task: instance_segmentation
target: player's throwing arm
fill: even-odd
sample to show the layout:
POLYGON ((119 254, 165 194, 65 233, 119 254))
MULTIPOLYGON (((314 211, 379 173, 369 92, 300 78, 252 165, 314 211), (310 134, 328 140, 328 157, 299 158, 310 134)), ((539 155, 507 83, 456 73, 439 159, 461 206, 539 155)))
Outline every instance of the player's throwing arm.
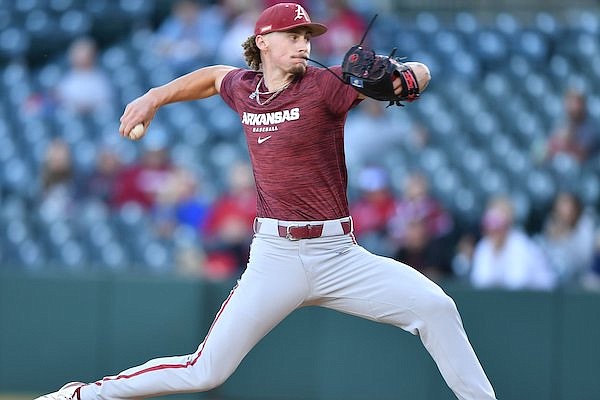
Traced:
POLYGON ((223 77, 229 72, 236 68, 229 66, 217 65, 202 68, 178 78, 164 85, 152 89, 127 105, 121 118, 119 130, 121 136, 134 140, 140 140, 147 132, 150 124, 159 108, 165 105, 177 102, 203 99, 218 94, 223 77))

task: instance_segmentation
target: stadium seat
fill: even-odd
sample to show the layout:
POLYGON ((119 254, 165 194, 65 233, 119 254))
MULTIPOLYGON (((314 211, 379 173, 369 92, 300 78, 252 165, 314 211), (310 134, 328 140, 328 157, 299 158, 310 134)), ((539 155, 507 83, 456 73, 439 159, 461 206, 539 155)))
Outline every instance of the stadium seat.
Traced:
POLYGON ((38 243, 30 239, 26 239, 23 243, 19 244, 16 249, 16 260, 14 261, 28 270, 39 270, 46 267, 48 265, 46 252, 44 250, 38 243))
POLYGON ((472 12, 466 11, 462 11, 455 14, 453 26, 459 31, 462 32, 466 35, 471 35, 477 31, 480 27, 480 23, 477 18, 472 12))
MULTIPOLYGON (((564 112, 561 93, 570 85, 586 90, 591 117, 600 119, 600 54, 598 14, 577 10, 564 15, 535 11, 529 20, 506 10, 484 19, 479 13, 462 11, 449 18, 426 11, 405 19, 391 14, 381 16, 368 39, 379 52, 386 53, 397 44, 399 55, 428 64, 434 77, 428 91, 419 101, 393 111, 395 121, 406 125, 421 124, 427 132, 427 140, 422 149, 403 136, 396 147, 377 149, 378 159, 350 159, 349 195, 356 191, 354 173, 368 161, 379 161, 389 172, 393 190, 400 192, 404 176, 413 169, 422 169, 431 180, 433 192, 462 219, 477 223, 486 199, 497 192, 510 193, 520 218, 525 218, 534 204, 546 204, 565 183, 580 194, 587 204, 596 205, 600 196, 600 156, 580 165, 559 157, 550 164, 538 164, 536 146, 544 142, 564 112)), ((151 22, 157 10, 168 11, 164 4, 139 0, 36 0, 0 1, 0 106, 0 220, 4 228, 0 232, 0 260, 20 263, 26 268, 39 268, 47 259, 71 269, 83 264, 115 271, 143 268, 156 272, 173 271, 173 245, 198 240, 197 235, 182 233, 165 242, 153 236, 148 215, 130 204, 114 214, 102 203, 81 201, 77 220, 61 221, 51 215, 26 216, 38 190, 40 166, 49 140, 61 135, 72 147, 76 171, 87 171, 93 166, 98 148, 108 145, 116 149, 127 165, 135 161, 143 149, 140 143, 123 140, 116 134, 123 107, 150 87, 161 85, 176 77, 172 69, 152 51, 153 38, 151 22), (50 95, 66 69, 65 45, 75 37, 90 34, 100 43, 100 65, 110 76, 116 94, 113 105, 84 118, 61 110, 34 115, 24 112, 23 105, 40 95, 50 95), (30 63, 33 56, 39 64, 30 63)), ((168 146, 173 161, 211 179, 202 188, 214 196, 224 189, 227 166, 248 156, 237 115, 216 96, 205 101, 168 105, 157 114, 149 135, 156 129, 170 133, 168 146)))
POLYGON ((557 186, 555 182, 552 178, 551 174, 538 168, 537 168, 530 171, 526 179, 526 183, 529 197, 535 202, 539 204, 547 204, 554 196, 557 190, 557 186))
POLYGON ((10 28, 5 29, 0 32, 0 61, 5 63, 22 58, 28 49, 30 44, 30 37, 24 30, 12 25, 10 28))
POLYGON ((574 192, 579 194, 584 204, 590 207, 596 207, 600 199, 600 182, 598 178, 597 170, 595 171, 589 170, 585 170, 581 173, 581 177, 576 181, 577 187, 574 188, 574 192))
POLYGON ((99 252, 99 259, 97 265, 100 269, 118 271, 123 271, 132 270, 132 260, 129 256, 123 245, 116 241, 110 241, 101 248, 99 252))

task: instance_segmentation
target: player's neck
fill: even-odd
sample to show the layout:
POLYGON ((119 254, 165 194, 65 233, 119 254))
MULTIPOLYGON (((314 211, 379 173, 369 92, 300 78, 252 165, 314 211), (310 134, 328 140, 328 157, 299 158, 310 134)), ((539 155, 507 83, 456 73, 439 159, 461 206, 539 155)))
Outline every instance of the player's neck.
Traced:
POLYGON ((263 72, 264 80, 264 84, 269 91, 274 92, 289 84, 294 78, 293 74, 285 72, 279 69, 266 69, 263 72))

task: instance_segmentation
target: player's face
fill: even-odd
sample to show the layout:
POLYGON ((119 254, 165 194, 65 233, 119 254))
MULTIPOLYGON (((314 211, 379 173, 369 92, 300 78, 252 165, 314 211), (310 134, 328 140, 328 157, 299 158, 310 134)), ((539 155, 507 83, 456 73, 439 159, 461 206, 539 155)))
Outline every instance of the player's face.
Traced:
POLYGON ((311 48, 310 39, 311 41, 311 33, 304 28, 285 32, 274 32, 269 35, 269 55, 274 64, 286 72, 295 75, 301 75, 305 73, 307 64, 306 57, 309 57, 311 48))

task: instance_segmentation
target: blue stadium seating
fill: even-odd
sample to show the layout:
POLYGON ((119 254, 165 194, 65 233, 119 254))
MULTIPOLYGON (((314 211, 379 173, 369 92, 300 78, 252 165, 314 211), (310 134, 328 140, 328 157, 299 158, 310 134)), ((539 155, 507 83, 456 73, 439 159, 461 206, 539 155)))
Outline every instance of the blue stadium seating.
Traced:
MULTIPOLYGON (((149 50, 153 38, 146 25, 156 12, 154 2, 142 1, 24 0, 16 2, 0 0, 0 89, 5 95, 0 98, 0 264, 17 264, 34 269, 48 262, 74 269, 82 265, 111 270, 134 269, 143 265, 155 272, 171 271, 174 241, 191 237, 185 233, 169 242, 154 236, 146 214, 129 205, 113 216, 102 204, 92 201, 82 204, 79 219, 49 220, 35 211, 40 165, 48 140, 59 135, 72 146, 77 170, 91 170, 99 146, 113 142, 123 106, 152 86, 164 84, 177 75, 149 50), (82 118, 61 111, 33 118, 23 116, 22 105, 32 95, 52 89, 65 69, 64 48, 73 38, 88 34, 98 38, 103 45, 100 57, 101 66, 111 77, 117 97, 113 108, 82 118), (40 62, 41 53, 52 55, 40 62), (102 24, 109 18, 115 23, 102 24)), ((390 148, 378 159, 389 171, 396 191, 408 169, 420 168, 430 178, 433 190, 450 210, 465 221, 476 222, 488 197, 504 191, 513 197, 519 218, 525 219, 534 204, 547 204, 558 189, 569 183, 582 197, 587 205, 597 206, 600 196, 600 156, 581 166, 561 157, 549 164, 538 164, 534 157, 535 145, 545 140, 562 111, 561 93, 571 84, 588 90, 591 115, 600 119, 600 72, 599 15, 584 11, 563 16, 540 12, 527 22, 508 12, 499 13, 492 21, 481 20, 475 13, 461 12, 448 20, 427 11, 408 21, 393 15, 382 16, 373 29, 370 43, 382 53, 397 45, 398 53, 429 64, 434 79, 423 98, 403 109, 411 121, 429 129, 430 142, 422 152, 405 147, 390 148)), ((162 109, 151 129, 167 130, 173 158, 198 174, 211 177, 206 189, 214 194, 223 188, 226 168, 238 159, 248 159, 237 117, 217 98, 200 102, 171 105, 162 109)), ((132 142, 118 142, 127 162, 133 160, 140 151, 132 142)), ((351 175, 349 192, 357 190, 351 175)))

